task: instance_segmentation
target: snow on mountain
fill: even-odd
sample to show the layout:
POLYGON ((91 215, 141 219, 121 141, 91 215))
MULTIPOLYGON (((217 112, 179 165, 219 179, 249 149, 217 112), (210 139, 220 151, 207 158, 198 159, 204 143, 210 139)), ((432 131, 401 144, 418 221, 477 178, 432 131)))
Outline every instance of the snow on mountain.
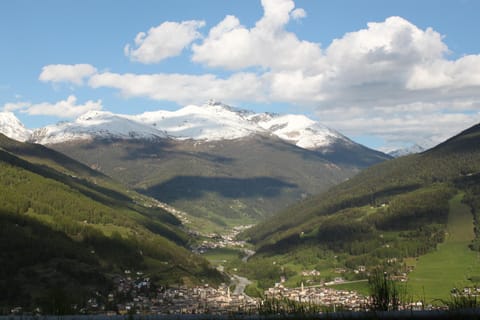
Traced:
POLYGON ((279 115, 265 114, 261 117, 255 116, 252 117, 253 120, 257 120, 258 125, 283 140, 289 141, 302 148, 309 149, 314 149, 328 146, 337 140, 342 140, 349 143, 351 141, 339 133, 334 131, 303 115, 279 115))
POLYGON ((228 140, 240 138, 254 134, 271 134, 305 149, 313 149, 327 146, 339 139, 346 141, 351 141, 340 134, 303 115, 282 115, 267 113, 256 114, 245 110, 236 109, 214 101, 211 101, 202 106, 191 105, 176 111, 162 111, 148 112, 131 118, 149 124, 166 131, 170 137, 177 139, 207 140, 211 141, 227 139, 228 140))
POLYGON ((165 132, 154 128, 148 125, 131 120, 128 116, 118 115, 109 112, 99 111, 90 111, 71 122, 63 122, 35 130, 32 135, 31 140, 38 143, 47 144, 59 143, 74 140, 82 140, 91 139, 96 137, 107 138, 122 138, 126 139, 139 138, 153 139, 166 137, 165 132))
POLYGON ((167 132, 169 137, 181 140, 189 139, 214 141, 219 140, 229 140, 241 138, 263 130, 245 117, 250 113, 242 110, 236 110, 217 102, 212 101, 202 106, 190 105, 176 111, 165 111, 161 110, 152 112, 147 112, 130 118, 140 122, 151 125, 167 132))
POLYGON ((35 130, 31 133, 21 125, 20 121, 4 121, 8 123, 15 123, 16 131, 2 124, 2 131, 10 130, 5 134, 16 139, 28 140, 43 144, 53 144, 76 140, 83 140, 95 138, 145 139, 168 138, 180 140, 188 139, 209 141, 232 140, 256 134, 272 135, 305 149, 313 149, 324 148, 339 140, 348 143, 352 143, 349 139, 334 131, 303 115, 282 115, 267 113, 258 114, 244 110, 236 109, 215 101, 210 101, 202 106, 190 105, 175 111, 160 110, 136 115, 124 115, 101 111, 90 111, 71 122, 62 122, 35 130))
POLYGON ((414 144, 414 145, 404 148, 396 149, 388 152, 389 155, 395 158, 412 154, 419 153, 420 153, 426 150, 427 149, 417 144, 414 144))
POLYGON ((24 142, 24 141, 28 140, 32 132, 26 128, 15 115, 11 112, 0 112, 0 133, 1 133, 12 139, 24 142))

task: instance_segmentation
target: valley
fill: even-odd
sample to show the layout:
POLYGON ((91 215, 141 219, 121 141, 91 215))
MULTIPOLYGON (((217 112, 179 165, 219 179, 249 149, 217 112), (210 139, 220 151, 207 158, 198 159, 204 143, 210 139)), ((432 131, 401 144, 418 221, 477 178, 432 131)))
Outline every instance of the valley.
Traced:
POLYGON ((90 112, 72 121, 44 127, 30 132, 18 125, 8 132, 22 132, 21 138, 29 135, 29 141, 43 144, 67 155, 121 182, 127 187, 188 213, 194 224, 204 230, 217 231, 237 225, 256 223, 271 216, 280 210, 312 195, 320 193, 354 175, 364 168, 391 158, 387 155, 356 143, 341 134, 302 115, 284 115, 254 112, 234 108, 216 101, 211 101, 201 106, 190 105, 174 112, 161 110, 133 116, 100 112, 90 112))
POLYGON ((0 320, 134 320, 421 319, 480 319, 480 44, 478 40, 480 0, 339 1, 271 0, 230 1, 154 0, 61 1, 5 0, 0 1, 0 162, 0 320))
MULTIPOLYGON (((135 304, 135 299, 142 300, 155 293, 156 304, 169 297, 192 312, 210 300, 216 308, 258 308, 258 300, 269 296, 281 299, 315 299, 330 307, 329 301, 355 301, 342 306, 350 310, 359 309, 369 294, 371 275, 380 269, 405 290, 404 303, 434 307, 451 298, 454 286, 461 291, 476 287, 479 281, 478 266, 478 219, 480 192, 478 185, 480 150, 476 147, 480 135, 478 126, 471 128, 428 151, 394 159, 341 139, 323 150, 304 148, 283 139, 281 134, 255 133, 229 139, 177 139, 165 136, 146 137, 130 132, 127 137, 112 129, 125 121, 136 128, 144 126, 132 118, 94 113, 79 119, 90 124, 82 129, 91 136, 87 139, 79 139, 74 130, 67 140, 47 144, 23 143, 1 136, 2 182, 4 256, 12 255, 15 249, 26 250, 25 245, 44 235, 63 245, 52 247, 50 240, 41 243, 46 249, 44 262, 11 260, 7 272, 13 273, 20 263, 25 264, 15 276, 0 284, 4 287, 16 285, 20 290, 1 298, 7 303, 22 298, 25 304, 37 305, 49 296, 39 288, 46 284, 57 286, 70 282, 63 293, 80 286, 83 298, 94 289, 114 296, 115 278, 127 282, 126 269, 138 272, 151 288, 142 295, 129 291, 131 308, 152 308, 147 304, 135 304), (163 298, 153 291, 164 287, 163 298), (80 279, 97 279, 80 285, 80 279), (337 298, 327 301, 320 297, 325 295, 337 298), (13 231, 16 225, 21 226, 20 234, 13 231), (51 274, 38 281, 39 274, 51 274), (183 303, 176 298, 181 293, 183 303)), ((242 118, 254 116, 215 103, 203 110, 242 118)), ((73 128, 69 124, 63 123, 61 127, 73 128)))

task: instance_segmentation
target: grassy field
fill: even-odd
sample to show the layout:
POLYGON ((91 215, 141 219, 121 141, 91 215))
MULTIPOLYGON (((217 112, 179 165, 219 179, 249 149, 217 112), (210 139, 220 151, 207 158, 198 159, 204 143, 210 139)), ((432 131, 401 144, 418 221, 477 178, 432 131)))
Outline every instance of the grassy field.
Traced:
POLYGON ((420 299, 424 298, 427 303, 440 299, 448 299, 450 296, 450 290, 455 287, 460 288, 473 285, 473 283, 467 279, 471 276, 475 276, 480 274, 480 261, 478 253, 471 251, 467 246, 474 237, 473 228, 473 218, 469 208, 466 204, 461 203, 462 195, 458 195, 450 201, 450 209, 446 241, 438 246, 437 250, 419 258, 416 264, 415 270, 409 275, 408 290, 413 299, 420 299))
POLYGON ((225 271, 231 272, 235 273, 237 268, 242 264, 243 264, 242 260, 241 260, 244 254, 240 249, 228 248, 216 248, 214 249, 210 249, 206 251, 207 252, 201 255, 210 262, 213 266, 218 267, 223 267, 225 271))

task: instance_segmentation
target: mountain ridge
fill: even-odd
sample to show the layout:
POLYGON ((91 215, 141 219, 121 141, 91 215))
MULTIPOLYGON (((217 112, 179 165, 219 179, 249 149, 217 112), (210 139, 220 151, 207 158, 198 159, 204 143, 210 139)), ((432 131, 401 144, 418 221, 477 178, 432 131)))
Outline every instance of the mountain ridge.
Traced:
POLYGON ((175 111, 159 110, 151 111, 136 115, 128 115, 116 114, 106 111, 89 111, 72 121, 64 121, 33 130, 26 129, 13 113, 0 113, 0 131, 10 137, 20 141, 28 141, 43 144, 53 144, 76 140, 86 140, 96 138, 138 139, 151 139, 168 138, 178 140, 214 141, 238 139, 257 134, 275 136, 298 147, 311 150, 322 150, 328 153, 328 148, 335 142, 354 145, 355 143, 338 132, 323 125, 303 115, 289 114, 283 115, 271 113, 255 113, 251 111, 236 108, 214 101, 210 101, 202 106, 189 105, 175 111))
POLYGON ((26 128, 15 115, 11 112, 0 112, 0 133, 12 139, 23 142, 29 140, 32 134, 32 131, 26 128))

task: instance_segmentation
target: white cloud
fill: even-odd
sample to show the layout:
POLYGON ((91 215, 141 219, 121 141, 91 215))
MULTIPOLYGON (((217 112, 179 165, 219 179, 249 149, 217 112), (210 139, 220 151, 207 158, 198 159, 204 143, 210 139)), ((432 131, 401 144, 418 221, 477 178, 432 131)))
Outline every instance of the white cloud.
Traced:
POLYGON ((8 112, 12 112, 16 110, 20 109, 24 107, 26 103, 18 102, 14 102, 16 103, 7 103, 3 106, 2 110, 8 112))
POLYGON ((459 88, 471 86, 480 86, 480 55, 468 55, 454 61, 450 61, 442 59, 437 59, 429 63, 415 67, 409 80, 407 83, 407 88, 413 90, 449 88, 459 88))
POLYGON ((368 28, 346 34, 340 39, 334 40, 324 52, 328 67, 323 73, 325 81, 316 88, 325 94, 315 107, 321 120, 350 136, 369 135, 380 137, 386 141, 387 145, 395 146, 428 141, 435 144, 480 121, 480 60, 479 56, 466 56, 456 60, 448 60, 449 51, 440 34, 431 29, 422 30, 401 17, 391 17, 380 23, 369 23, 368 28))
POLYGON ((388 102, 392 99, 402 99, 410 97, 417 99, 416 95, 405 94, 408 89, 406 85, 414 69, 419 66, 442 58, 448 51, 447 46, 443 43, 441 35, 431 29, 423 31, 401 17, 391 17, 380 23, 368 23, 369 28, 345 34, 341 39, 334 40, 326 50, 325 58, 328 68, 322 72, 328 75, 328 79, 320 89, 329 93, 328 103, 332 103, 336 106, 351 106, 352 103, 375 104, 388 102))
POLYGON ((130 57, 132 60, 148 64, 153 63, 157 63, 167 58, 179 55, 185 47, 186 48, 193 41, 201 37, 201 35, 197 30, 205 25, 204 21, 191 20, 179 23, 175 22, 165 22, 156 27, 150 28, 147 34, 143 32, 138 33, 134 41, 136 49, 127 44, 124 49, 125 55, 130 57))
POLYGON ((251 67, 258 67, 281 71, 288 70, 310 70, 314 67, 318 69, 316 65, 320 60, 322 54, 319 44, 299 40, 295 34, 286 31, 285 28, 291 17, 300 18, 306 14, 303 9, 296 9, 293 0, 263 0, 264 15, 251 30, 240 24, 238 18, 230 15, 210 30, 208 37, 199 44, 192 45, 193 54, 192 61, 205 64, 211 67, 220 67, 232 70, 236 70, 251 67))
POLYGON ((368 108, 362 107, 327 109, 317 112, 323 123, 352 137, 359 136, 374 136, 383 138, 386 144, 384 149, 390 149, 410 145, 416 143, 425 147, 430 147, 441 142, 480 121, 480 99, 474 100, 463 99, 459 101, 439 102, 434 103, 418 102, 407 104, 399 104, 368 108))
POLYGON ((19 111, 31 115, 44 115, 53 116, 61 118, 74 118, 91 110, 102 110, 102 104, 101 100, 95 101, 90 100, 82 104, 77 104, 77 98, 71 94, 66 100, 62 100, 55 103, 46 102, 35 104, 28 102, 22 102, 8 103, 3 106, 4 111, 19 111))
POLYGON ((298 20, 306 17, 307 15, 306 11, 305 10, 301 8, 297 8, 291 12, 291 16, 294 20, 298 20))
POLYGON ((260 101, 264 100, 262 93, 262 83, 256 75, 251 73, 237 73, 225 79, 216 76, 212 74, 197 75, 169 74, 141 75, 132 74, 103 73, 94 75, 90 80, 89 85, 94 88, 107 87, 119 89, 124 96, 129 97, 136 97, 141 96, 150 98, 156 100, 166 100, 175 101, 181 104, 193 103, 207 100, 213 98, 227 102, 232 101, 260 101))
POLYGON ((40 75, 39 80, 46 82, 70 82, 76 85, 80 85, 83 84, 83 80, 88 77, 89 77, 97 72, 96 68, 89 64, 77 64, 71 65, 59 64, 54 65, 48 65, 43 67, 40 75))
POLYGON ((295 8, 294 0, 263 0, 264 15, 253 27, 245 27, 237 17, 229 15, 209 30, 208 35, 203 39, 197 30, 205 23, 198 21, 175 23, 165 23, 144 33, 139 33, 135 40, 136 49, 126 46, 126 53, 132 60, 151 63, 179 54, 195 40, 202 39, 191 46, 192 62, 229 71, 226 76, 219 76, 214 73, 199 75, 177 74, 122 74, 110 72, 90 74, 89 85, 94 88, 103 87, 117 88, 125 97, 145 97, 155 100, 170 100, 181 104, 196 103, 212 98, 226 102, 247 102, 288 103, 312 109, 322 122, 350 136, 361 135, 376 135, 391 144, 414 142, 420 140, 438 142, 480 120, 480 55, 469 55, 456 59, 449 59, 449 50, 442 35, 431 28, 422 29, 400 17, 390 17, 381 22, 371 22, 363 29, 350 32, 332 42, 322 49, 318 43, 303 40, 285 29, 291 20, 305 18, 307 13, 301 8, 295 8), (184 35, 172 40, 169 30, 183 29, 184 35))

